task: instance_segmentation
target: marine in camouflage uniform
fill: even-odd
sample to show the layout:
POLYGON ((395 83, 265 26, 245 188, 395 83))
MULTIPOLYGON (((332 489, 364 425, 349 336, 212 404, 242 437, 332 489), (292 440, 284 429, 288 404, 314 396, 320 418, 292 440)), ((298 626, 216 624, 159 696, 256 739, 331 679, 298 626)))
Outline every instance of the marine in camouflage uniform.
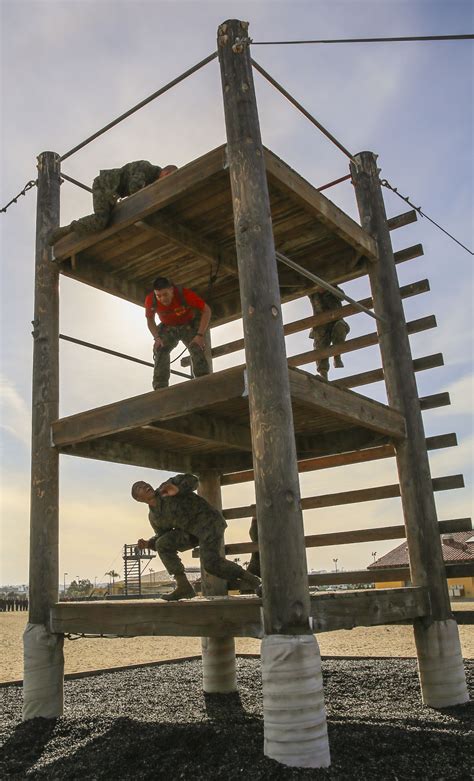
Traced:
MULTIPOLYGON (((351 327, 342 318, 321 326, 314 327, 309 333, 309 337, 313 339, 314 350, 326 348, 344 343, 351 327)), ((313 311, 315 315, 319 314, 323 312, 342 308, 342 302, 332 293, 323 289, 319 289, 309 296, 313 307, 313 311)), ((318 373, 326 380, 329 369, 329 357, 317 359, 316 364, 318 373)), ((343 363, 340 354, 334 357, 334 368, 343 368, 343 363)))
POLYGON ((80 237, 104 230, 110 222, 114 206, 119 199, 131 195, 160 178, 163 172, 175 170, 176 166, 168 166, 163 169, 144 160, 129 162, 121 168, 103 169, 93 181, 92 190, 94 213, 73 221, 67 226, 58 228, 51 233, 49 240, 51 245, 67 234, 74 231, 80 237))
POLYGON ((163 598, 170 601, 194 597, 195 593, 186 577, 184 566, 177 553, 191 549, 199 545, 200 550, 201 564, 208 573, 226 580, 236 579, 255 589, 260 586, 260 579, 247 571, 234 562, 230 562, 220 555, 219 550, 223 532, 227 525, 221 513, 210 505, 206 500, 194 493, 198 483, 198 478, 191 474, 180 474, 165 482, 156 491, 147 483, 139 481, 132 486, 132 495, 135 500, 149 504, 149 521, 156 535, 148 540, 140 539, 137 544, 139 548, 151 548, 157 552, 167 571, 176 578, 177 587, 173 593, 163 598))

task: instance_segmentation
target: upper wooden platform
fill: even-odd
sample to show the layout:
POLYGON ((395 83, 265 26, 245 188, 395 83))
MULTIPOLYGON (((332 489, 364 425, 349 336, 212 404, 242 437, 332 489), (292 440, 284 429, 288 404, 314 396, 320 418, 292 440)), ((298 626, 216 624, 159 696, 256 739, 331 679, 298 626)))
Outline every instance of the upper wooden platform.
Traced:
MULTIPOLYGON (((237 318, 241 315, 230 180, 224 145, 189 163, 167 178, 158 181, 118 203, 110 226, 105 231, 80 239, 72 233, 54 245, 54 252, 63 274, 143 306, 145 296, 152 288, 152 280, 160 275, 169 277, 176 283, 191 287, 207 298, 210 273, 218 273, 212 292, 213 326, 237 318)), ((270 151, 264 150, 276 249, 329 281, 342 282, 365 273, 367 261, 377 259, 377 244, 360 226, 270 151)), ((314 289, 313 283, 285 267, 280 267, 279 272, 282 301, 294 299, 314 289)))
MULTIPOLYGON (((253 467, 245 367, 240 366, 61 419, 53 424, 53 443, 62 453, 173 471, 201 472, 208 468, 218 468, 223 474, 253 467)), ((289 369, 290 386, 298 459, 331 453, 347 451, 405 437, 405 424, 402 415, 389 407, 352 391, 335 386, 297 369, 289 369)))

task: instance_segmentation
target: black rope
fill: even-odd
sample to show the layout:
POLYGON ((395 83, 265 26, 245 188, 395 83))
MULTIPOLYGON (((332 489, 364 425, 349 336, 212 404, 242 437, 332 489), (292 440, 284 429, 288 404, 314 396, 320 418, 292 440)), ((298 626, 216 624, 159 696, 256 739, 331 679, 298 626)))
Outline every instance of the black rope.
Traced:
POLYGON ((392 186, 386 179, 380 180, 381 185, 392 191, 409 205, 421 216, 425 218, 429 221, 465 250, 473 256, 474 252, 471 250, 460 241, 431 218, 422 211, 421 207, 417 207, 410 201, 409 197, 403 196, 398 192, 397 188, 392 186))
POLYGON ((465 40, 470 40, 474 38, 474 34, 468 34, 464 35, 419 36, 389 37, 367 38, 338 39, 301 40, 287 41, 252 41, 252 45, 283 45, 316 44, 356 43, 399 42, 442 41, 465 40))
POLYGON ((60 160, 61 162, 69 157, 76 152, 83 148, 92 141, 155 99, 160 96, 210 62, 217 57, 217 51, 210 55, 164 86, 118 117, 76 146, 61 156, 60 160))
POLYGON ((30 180, 21 191, 2 208, 0 210, 2 213, 6 212, 9 207, 10 206, 15 203, 16 204, 19 197, 25 195, 31 189, 37 185, 37 180, 30 180))
POLYGON ((357 166, 357 162, 351 153, 321 124, 294 98, 275 80, 253 59, 251 61, 254 68, 265 78, 298 109, 333 143, 357 166))

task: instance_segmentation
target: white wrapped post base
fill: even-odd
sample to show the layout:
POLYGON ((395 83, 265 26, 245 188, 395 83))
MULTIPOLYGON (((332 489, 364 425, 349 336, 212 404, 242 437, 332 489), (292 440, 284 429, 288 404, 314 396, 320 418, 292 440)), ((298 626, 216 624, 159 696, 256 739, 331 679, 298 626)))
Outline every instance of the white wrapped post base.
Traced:
POLYGON ((237 690, 236 679, 235 642, 233 637, 216 638, 204 637, 201 638, 202 654, 203 676, 203 690, 207 693, 230 693, 237 690))
POLYGON ((24 686, 23 721, 37 717, 54 718, 63 715, 63 684, 64 676, 63 635, 57 635, 49 633, 43 624, 28 624, 23 634, 24 654, 24 686))
POLYGON ((423 703, 428 706, 435 708, 447 707, 468 702, 469 698, 466 682, 457 622, 453 619, 439 621, 434 621, 429 627, 425 627, 420 623, 415 623, 415 640, 417 651, 419 673, 423 703))
POLYGON ((330 757, 324 701, 319 645, 313 635, 292 636, 280 635, 270 635, 263 638, 261 652, 263 688, 264 728, 264 754, 286 766, 322 768, 330 766, 330 757))

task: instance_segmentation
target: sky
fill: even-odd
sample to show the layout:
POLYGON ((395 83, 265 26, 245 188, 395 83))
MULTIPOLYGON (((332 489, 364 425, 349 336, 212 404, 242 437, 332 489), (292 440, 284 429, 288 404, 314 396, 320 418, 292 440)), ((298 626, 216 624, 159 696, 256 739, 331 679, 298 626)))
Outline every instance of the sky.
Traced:
MULTIPOLYGON (((356 0, 216 2, 143 0, 1 0, 1 207, 36 176, 36 156, 47 149, 61 154, 215 50, 217 26, 230 17, 248 20, 253 41, 457 34, 474 32, 472 0, 356 0)), ((252 45, 251 55, 353 153, 368 149, 377 153, 382 176, 472 250, 473 246, 473 43, 453 42, 271 46, 252 45)), ((472 415, 472 342, 473 257, 421 218, 416 223, 391 233, 395 250, 423 242, 425 255, 397 267, 401 285, 429 277, 431 291, 404 302, 407 320, 435 313, 439 327, 410 338, 414 358, 443 351, 446 366, 417 374, 420 396, 449 390, 452 405, 423 413, 427 436, 456 431, 460 446, 430 453, 433 477, 464 473, 467 488, 436 494, 440 520, 471 515, 473 448, 472 415)), ((1 537, 0 584, 23 583, 28 579, 33 288, 36 193, 33 189, 1 215, 0 317, 1 337, 1 537)), ((158 485, 168 473, 65 456, 60 458, 60 579, 91 578, 100 581, 111 567, 122 573, 121 546, 149 533, 146 508, 130 500, 129 485, 139 478, 158 485)), ((225 142, 219 66, 214 62, 64 162, 63 172, 89 185, 100 170, 138 159, 181 166, 225 142)), ((142 309, 64 277, 60 279, 60 332, 150 361, 151 343, 142 309)), ((256 73, 255 78, 263 143, 317 187, 348 173, 348 159, 256 73)), ((151 391, 151 369, 63 342, 60 346, 60 417, 151 391)), ((403 522, 398 498, 304 512, 305 534, 397 524, 403 522)), ((392 459, 301 475, 301 495, 308 496, 398 482, 392 459)), ((399 543, 389 541, 307 550, 308 569, 351 569, 363 568, 399 543)), ((90 195, 67 182, 61 187, 61 225, 91 211, 90 195)), ((344 376, 381 365, 377 347, 346 355, 344 376)), ((352 186, 347 182, 324 193, 356 220, 357 212, 352 186)), ((252 483, 223 488, 224 508, 250 503, 254 499, 252 483)), ((249 520, 229 521, 226 542, 247 541, 249 520)), ((214 346, 241 336, 240 322, 213 329, 214 346)), ((307 299, 283 306, 286 323, 312 313, 307 299)), ((373 321, 363 314, 351 318, 351 337, 374 331, 373 321)), ((287 339, 288 355, 312 348, 306 332, 287 339)), ((386 191, 387 214, 393 217, 409 208, 399 199, 386 191)), ((345 285, 347 293, 357 298, 368 295, 367 279, 345 285)), ((215 372, 243 359, 241 353, 214 362, 215 372)), ((381 384, 360 388, 360 392, 384 401, 381 384)), ((185 553, 185 564, 196 563, 185 553)))

